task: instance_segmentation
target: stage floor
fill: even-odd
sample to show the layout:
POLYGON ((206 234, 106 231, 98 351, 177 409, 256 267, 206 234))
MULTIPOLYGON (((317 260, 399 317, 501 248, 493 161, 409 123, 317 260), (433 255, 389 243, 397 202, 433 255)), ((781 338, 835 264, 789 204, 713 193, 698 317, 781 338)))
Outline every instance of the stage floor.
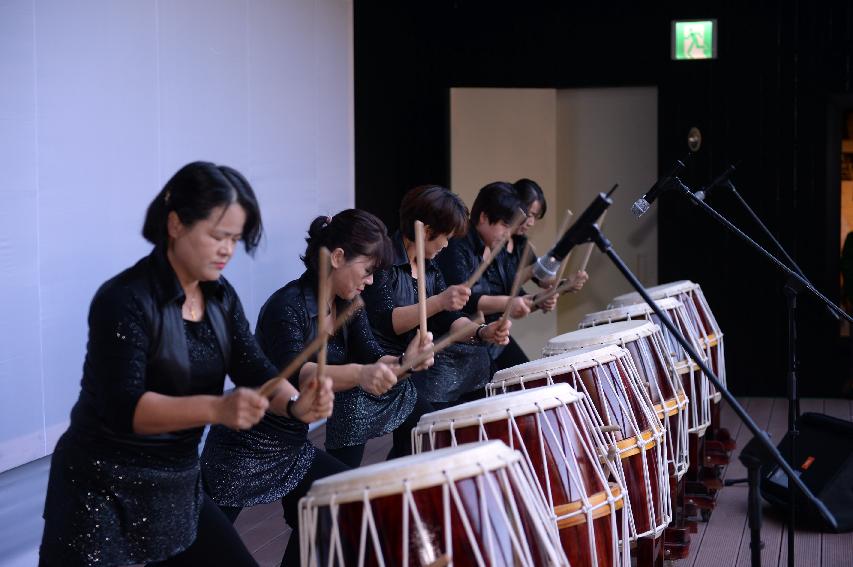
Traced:
MULTIPOLYGON (((713 567, 746 566, 750 565, 749 534, 746 516, 747 488, 745 484, 724 488, 718 498, 717 507, 707 524, 700 523, 698 532, 692 536, 689 558, 673 563, 678 567, 713 567)), ((290 531, 283 520, 279 502, 244 510, 235 524, 246 544, 262 567, 277 567, 290 531)), ((848 567, 853 565, 853 533, 841 534, 823 534, 798 530, 796 545, 796 565, 804 567, 848 567)), ((787 401, 783 399, 763 398, 747 398, 742 400, 748 411, 760 426, 765 427, 776 441, 780 440, 786 430, 787 416, 787 401)), ((783 524, 766 505, 762 535, 765 546, 762 553, 762 566, 787 566, 787 542, 783 524)), ((838 399, 802 399, 801 412, 819 412, 853 421, 853 401, 838 399)), ((724 404, 722 414, 723 423, 737 440, 736 456, 751 437, 749 431, 742 427, 733 412, 724 404)), ((391 444, 390 435, 370 442, 365 453, 365 464, 383 460, 391 444)), ((725 476, 732 478, 746 477, 746 470, 734 455, 725 476)), ((319 428, 310 434, 315 443, 322 448, 324 429, 319 428)))

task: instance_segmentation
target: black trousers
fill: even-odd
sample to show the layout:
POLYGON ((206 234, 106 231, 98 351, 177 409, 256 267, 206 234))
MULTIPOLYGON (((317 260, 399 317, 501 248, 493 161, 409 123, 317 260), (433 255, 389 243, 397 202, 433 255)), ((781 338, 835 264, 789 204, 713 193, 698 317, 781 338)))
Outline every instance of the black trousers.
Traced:
MULTIPOLYGON (((411 432, 416 426, 421 416, 435 410, 430 402, 418 396, 417 401, 412 411, 403 423, 392 432, 393 445, 386 458, 391 459, 409 455, 412 453, 411 438, 411 432)), ((365 444, 361 444, 337 449, 327 449, 328 453, 353 468, 360 466, 365 448, 365 444)))
MULTIPOLYGON (((281 501, 285 520, 292 530, 281 563, 281 567, 298 567, 300 563, 300 545, 298 507, 299 500, 306 494, 315 480, 341 472, 350 468, 332 456, 322 451, 318 451, 318 454, 305 476, 281 501)), ((239 507, 228 507, 222 506, 221 510, 232 524, 236 520, 243 508, 239 507)), ((218 564, 214 562, 209 565, 218 564)))

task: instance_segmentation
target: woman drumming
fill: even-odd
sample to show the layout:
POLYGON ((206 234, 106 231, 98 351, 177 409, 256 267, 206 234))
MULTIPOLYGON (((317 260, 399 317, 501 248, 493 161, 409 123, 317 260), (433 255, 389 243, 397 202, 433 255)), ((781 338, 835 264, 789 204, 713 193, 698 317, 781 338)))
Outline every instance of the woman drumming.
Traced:
MULTIPOLYGON (((377 273, 376 282, 364 295, 369 318, 377 339, 388 352, 400 353, 415 335, 418 324, 418 281, 415 239, 415 221, 419 220, 425 224, 425 284, 428 327, 436 337, 471 323, 459 310, 469 301, 471 290, 463 285, 447 286, 438 267, 433 259, 455 234, 464 233, 467 222, 467 209, 461 199, 446 188, 432 185, 414 188, 404 196, 400 209, 400 230, 392 236, 394 255, 392 266, 377 273)), ((477 348, 466 350, 466 345, 458 343, 436 355, 436 364, 426 372, 420 372, 404 383, 411 400, 408 417, 400 429, 408 449, 410 444, 409 433, 423 414, 453 402, 471 388, 471 382, 488 381, 488 359, 483 360, 484 349, 478 345, 484 342, 502 344, 508 340, 510 321, 481 326, 461 341, 465 343, 477 343, 477 348)))
MULTIPOLYGON (((374 270, 387 264, 390 256, 390 245, 384 224, 370 213, 350 208, 332 217, 317 217, 310 226, 306 252, 302 259, 307 269, 302 275, 274 293, 261 309, 255 335, 267 356, 280 368, 285 368, 318 334, 319 305, 326 305, 330 314, 327 328, 372 281, 374 270), (331 250, 330 297, 318 298, 318 254, 322 246, 331 250)), ((224 427, 212 427, 201 458, 206 490, 233 522, 242 508, 281 499, 286 520, 293 530, 282 562, 284 566, 297 565, 299 560, 298 503, 316 479, 345 470, 348 466, 307 442, 307 424, 268 413, 258 425, 248 431, 233 431, 224 427)), ((399 357, 386 355, 373 337, 364 310, 358 310, 341 330, 328 339, 326 375, 332 379, 335 396, 335 410, 326 423, 327 437, 339 437, 357 428, 372 438, 392 430, 395 424, 385 419, 397 403, 393 389, 398 380, 393 371, 399 364, 399 357)), ((317 370, 316 361, 304 364, 292 378, 294 384, 310 382, 317 370)), ((411 341, 405 357, 417 356, 421 349, 419 341, 411 341)), ((433 345, 429 336, 423 347, 430 350, 433 345)), ((431 364, 431 357, 423 366, 431 364)))
POLYGON ((255 342, 235 291, 221 274, 241 238, 248 253, 254 250, 263 232, 258 204, 249 184, 235 169, 196 161, 176 172, 148 208, 142 235, 155 246, 150 255, 102 285, 95 295, 89 311, 89 337, 79 399, 72 410, 70 427, 58 442, 53 455, 44 514, 45 522, 39 565, 118 565, 162 561, 162 565, 256 565, 229 521, 202 490, 197 448, 205 424, 219 424, 236 429, 247 429, 259 421, 267 409, 286 415, 288 411, 306 421, 324 417, 332 411, 331 381, 325 378, 308 383, 296 403, 288 403, 297 392, 290 384, 282 384, 269 401, 252 390, 278 373, 255 342), (222 396, 226 373, 241 387, 222 396))

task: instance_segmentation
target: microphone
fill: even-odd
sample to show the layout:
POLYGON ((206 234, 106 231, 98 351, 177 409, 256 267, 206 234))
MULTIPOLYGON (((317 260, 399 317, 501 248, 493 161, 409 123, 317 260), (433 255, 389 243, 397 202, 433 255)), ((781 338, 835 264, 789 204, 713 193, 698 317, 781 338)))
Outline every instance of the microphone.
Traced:
POLYGON ((573 247, 590 239, 590 229, 603 213, 613 202, 605 193, 599 193, 598 195, 582 214, 575 223, 571 225, 560 239, 549 252, 538 258, 533 267, 532 277, 542 280, 554 279, 562 261, 573 247))
POLYGON ((717 186, 726 183, 735 170, 735 166, 730 164, 725 170, 706 187, 702 187, 694 193, 694 196, 697 200, 704 201, 706 197, 710 195, 711 190, 717 186))
POLYGON ((658 180, 649 191, 634 203, 631 209, 632 214, 638 218, 648 211, 651 205, 660 194, 667 190, 670 186, 672 178, 678 175, 685 166, 681 160, 676 160, 672 169, 663 177, 658 180))

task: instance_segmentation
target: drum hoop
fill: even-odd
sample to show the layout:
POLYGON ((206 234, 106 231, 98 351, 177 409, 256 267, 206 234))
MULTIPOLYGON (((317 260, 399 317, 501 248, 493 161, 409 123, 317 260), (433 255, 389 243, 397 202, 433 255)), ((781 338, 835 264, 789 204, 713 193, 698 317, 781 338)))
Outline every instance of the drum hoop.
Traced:
MULTIPOLYGON (((648 315, 654 312, 651 306, 644 302, 640 303, 627 304, 596 312, 589 313, 584 317, 579 326, 583 328, 591 326, 595 326, 599 323, 612 320, 615 322, 626 320, 630 320, 629 317, 648 315)), ((683 303, 675 297, 667 297, 655 301, 656 305, 663 311, 667 312, 683 307, 683 303)))
POLYGON ((655 447, 658 443, 657 435, 650 429, 643 431, 640 435, 627 438, 617 442, 617 448, 621 461, 641 452, 641 450, 647 450, 655 447))
MULTIPOLYGON (((624 497, 621 487, 616 483, 610 482, 609 490, 603 490, 588 497, 593 520, 609 515, 612 511, 622 509, 624 504, 624 497), (609 500, 613 500, 613 510, 611 508, 609 500)), ((564 529, 587 523, 587 515, 583 509, 584 502, 580 499, 572 502, 554 507, 554 512, 558 529, 564 529)))
MULTIPOLYGON (((700 285, 689 280, 680 280, 682 281, 671 282, 667 284, 663 284, 646 289, 647 292, 652 299, 656 301, 661 299, 695 291, 701 289, 700 285)), ((643 302, 643 299, 637 291, 614 297, 611 303, 612 307, 643 302)))
POLYGON ((444 485, 448 477, 454 482, 479 476, 484 472, 490 472, 507 468, 522 462, 522 456, 519 452, 509 448, 501 441, 492 440, 451 447, 418 454, 343 472, 315 481, 306 496, 315 506, 329 505, 332 501, 342 504, 393 495, 402 495, 406 488, 413 491, 444 485), (435 468, 425 472, 424 465, 432 462, 435 468), (368 478, 372 474, 384 473, 381 478, 368 478))
POLYGON ((491 381, 487 384, 487 388, 498 389, 502 386, 510 386, 575 371, 585 370, 589 368, 607 364, 616 360, 630 357, 630 352, 620 346, 615 345, 600 345, 600 349, 595 349, 592 354, 585 357, 574 353, 577 349, 562 352, 496 372, 491 381), (534 367, 533 362, 548 366, 547 368, 538 368, 527 373, 519 374, 517 369, 521 368, 525 370, 534 367), (578 358, 578 362, 573 361, 578 358))
MULTIPOLYGON (((659 325, 643 319, 641 320, 621 321, 610 325, 618 325, 621 323, 643 323, 638 325, 633 325, 622 331, 606 334, 607 340, 596 344, 612 344, 635 341, 639 339, 661 333, 659 325)), ((569 347, 563 346, 558 346, 557 339, 563 336, 578 332, 578 330, 551 338, 543 349, 543 354, 547 355, 552 354, 558 354, 586 346, 593 346, 590 344, 569 347)), ((593 327, 588 327, 582 330, 595 329, 605 329, 606 325, 601 325, 593 327)), ((590 340, 598 340, 591 337, 590 340)))
POLYGON ((551 410, 560 407, 566 407, 582 399, 584 395, 578 392, 567 383, 560 383, 552 385, 517 391, 474 401, 423 415, 420 419, 416 428, 417 433, 426 433, 430 430, 441 431, 453 428, 467 427, 481 423, 491 423, 507 419, 508 417, 523 416, 551 410), (498 406, 502 402, 506 403, 502 406, 498 406))

